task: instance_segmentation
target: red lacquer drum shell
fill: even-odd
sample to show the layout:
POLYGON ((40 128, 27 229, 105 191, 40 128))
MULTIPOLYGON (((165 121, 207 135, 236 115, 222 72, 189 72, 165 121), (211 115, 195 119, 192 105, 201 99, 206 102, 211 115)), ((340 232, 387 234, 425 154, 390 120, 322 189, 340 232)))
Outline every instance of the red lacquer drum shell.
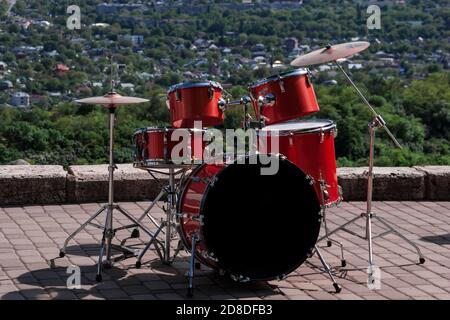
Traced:
POLYGON ((177 144, 187 139, 186 149, 180 148, 180 152, 175 154, 176 160, 181 161, 185 164, 199 164, 203 163, 204 151, 208 143, 203 141, 206 130, 202 129, 187 129, 185 128, 179 129, 160 127, 150 127, 140 129, 135 132, 133 138, 134 144, 134 163, 138 166, 150 166, 162 164, 173 164, 175 159, 173 157, 172 152, 177 144), (178 136, 174 136, 177 131, 179 132, 178 136), (184 150, 187 150, 187 154, 185 154, 184 150))
POLYGON ((330 120, 305 120, 303 121, 292 121, 280 124, 265 127, 258 132, 258 136, 263 139, 259 142, 259 150, 263 153, 269 153, 274 152, 271 147, 272 140, 271 134, 278 138, 279 148, 278 152, 286 157, 300 168, 303 172, 311 177, 321 205, 330 205, 339 202, 342 198, 340 187, 338 186, 334 140, 337 134, 336 124, 330 120))
POLYGON ((194 128, 194 121, 202 121, 201 127, 208 127, 222 124, 224 120, 224 116, 223 112, 219 107, 219 100, 221 100, 223 88, 219 83, 212 81, 207 82, 191 83, 182 83, 172 86, 168 91, 167 98, 172 120, 172 126, 175 128, 194 128))
POLYGON ((252 100, 253 107, 258 120, 260 119, 259 111, 258 98, 260 97, 264 98, 268 95, 272 95, 275 99, 272 105, 264 105, 262 114, 265 118, 265 124, 270 125, 306 116, 319 111, 319 107, 310 77, 308 69, 298 69, 296 70, 269 77, 252 85, 249 89, 252 100))

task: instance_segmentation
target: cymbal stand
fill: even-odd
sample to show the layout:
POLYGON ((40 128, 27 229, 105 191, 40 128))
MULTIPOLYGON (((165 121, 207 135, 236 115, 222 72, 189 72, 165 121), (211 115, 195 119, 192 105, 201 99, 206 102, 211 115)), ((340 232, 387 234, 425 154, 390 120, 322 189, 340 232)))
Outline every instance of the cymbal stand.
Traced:
POLYGON ((121 245, 112 244, 112 241, 117 231, 123 228, 113 228, 113 215, 114 211, 118 212, 124 216, 151 237, 155 235, 139 221, 117 204, 114 203, 114 172, 117 167, 114 162, 114 130, 116 105, 112 104, 108 106, 109 114, 109 164, 108 168, 109 172, 108 183, 108 203, 104 205, 92 216, 65 240, 63 246, 60 250, 59 256, 64 257, 66 253, 66 249, 68 242, 89 225, 103 230, 103 232, 98 260, 96 279, 98 282, 102 281, 102 268, 103 266, 107 268, 112 266, 113 262, 132 256, 136 256, 136 251, 132 248, 121 245), (91 222, 103 212, 106 212, 105 223, 101 225, 91 222), (123 253, 123 257, 116 259, 112 259, 112 250, 114 249, 123 253))
MULTIPOLYGON (((367 203, 366 212, 363 213, 323 236, 319 241, 341 230, 364 239, 368 241, 368 246, 369 254, 368 258, 369 270, 374 271, 373 254, 373 239, 384 236, 391 233, 395 234, 409 244, 416 250, 419 257, 419 263, 422 264, 426 261, 420 249, 417 245, 391 226, 385 219, 378 216, 372 211, 373 185, 374 173, 373 174, 374 162, 374 155, 375 135, 377 128, 383 128, 397 147, 401 149, 401 146, 389 129, 381 115, 377 113, 364 96, 345 71, 340 64, 335 61, 336 65, 343 73, 349 82, 374 115, 373 120, 368 124, 370 139, 369 160, 367 196, 367 203), (364 236, 360 236, 356 233, 347 229, 347 226, 356 222, 360 218, 366 218, 366 228, 364 236), (385 231, 374 237, 372 235, 372 218, 384 225, 385 231)), ((369 274, 369 281, 374 281, 373 274, 369 274)))

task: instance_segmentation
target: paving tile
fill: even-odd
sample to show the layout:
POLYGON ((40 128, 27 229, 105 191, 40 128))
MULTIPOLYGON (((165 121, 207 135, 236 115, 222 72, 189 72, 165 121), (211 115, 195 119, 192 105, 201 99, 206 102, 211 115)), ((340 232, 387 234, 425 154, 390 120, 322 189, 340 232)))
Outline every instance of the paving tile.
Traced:
MULTIPOLYGON (((66 237, 99 208, 99 204, 36 206, 0 208, 0 279, 0 299, 127 299, 140 300, 163 299, 186 299, 186 281, 184 274, 188 267, 187 254, 183 252, 173 265, 166 266, 158 262, 156 252, 150 251, 145 258, 149 262, 140 269, 134 269, 134 259, 125 260, 104 273, 104 281, 100 283, 95 282, 95 266, 101 232, 93 227, 80 233, 69 245, 68 254, 65 258, 55 260, 56 268, 51 270, 48 260, 56 258, 66 237), (82 267, 82 290, 69 290, 64 286, 67 276, 65 268, 72 263, 82 267)), ((420 246, 427 259, 425 265, 417 265, 417 254, 414 249, 392 234, 374 240, 375 261, 382 268, 382 285, 380 290, 369 290, 366 286, 367 242, 344 232, 339 232, 332 237, 344 244, 347 263, 347 268, 340 268, 340 254, 338 245, 327 248, 325 242, 318 243, 343 289, 340 294, 335 294, 330 280, 320 267, 320 262, 315 255, 310 260, 311 264, 304 264, 284 281, 276 281, 240 284, 225 278, 218 278, 212 270, 206 267, 197 272, 195 283, 196 299, 224 299, 305 300, 309 299, 370 300, 401 299, 450 299, 450 253, 448 245, 441 245, 421 240, 425 236, 440 236, 447 233, 450 220, 450 202, 374 202, 374 210, 389 221, 394 227, 420 246)), ((356 214, 365 210, 365 202, 345 202, 328 210, 329 226, 336 227, 346 222, 356 214)), ((123 205, 131 214, 137 216, 149 206, 149 202, 123 203, 123 205)), ((362 218, 352 229, 363 235, 364 222, 362 218)), ((162 217, 162 210, 156 207, 151 211, 157 217, 162 217)), ((121 225, 128 221, 118 216, 114 225, 121 225)), ((374 222, 374 233, 380 232, 381 228, 374 222)), ((125 232, 117 235, 119 240, 126 236, 125 232)))

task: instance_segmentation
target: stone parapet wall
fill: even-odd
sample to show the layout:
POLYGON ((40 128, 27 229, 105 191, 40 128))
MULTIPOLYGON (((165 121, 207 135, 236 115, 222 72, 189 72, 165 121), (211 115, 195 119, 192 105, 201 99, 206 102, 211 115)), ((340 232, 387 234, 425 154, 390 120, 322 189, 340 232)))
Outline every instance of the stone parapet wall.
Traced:
MULTIPOLYGON (((0 206, 16 205, 100 202, 107 202, 108 190, 108 165, 98 165, 72 166, 66 172, 62 166, 26 165, 6 165, 0 167, 0 206)), ((424 166, 411 168, 403 167, 376 167, 374 171, 374 200, 411 201, 429 200, 434 201, 450 201, 450 166, 424 166)), ((167 183, 167 174, 157 174, 158 181, 144 170, 134 168, 131 164, 120 164, 115 172, 115 200, 120 201, 137 201, 154 199, 160 191, 161 185, 167 183)), ((337 168, 339 183, 342 187, 345 201, 362 201, 366 200, 367 182, 367 168, 337 168)))

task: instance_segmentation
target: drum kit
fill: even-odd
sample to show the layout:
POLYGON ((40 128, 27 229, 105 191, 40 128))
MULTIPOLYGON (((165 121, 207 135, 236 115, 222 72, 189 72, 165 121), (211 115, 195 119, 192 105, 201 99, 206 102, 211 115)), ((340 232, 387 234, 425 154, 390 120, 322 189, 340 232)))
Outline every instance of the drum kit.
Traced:
POLYGON ((390 135, 396 145, 400 146, 387 127, 385 121, 372 107, 337 61, 365 50, 370 44, 366 42, 354 42, 332 46, 296 58, 290 65, 302 67, 329 62, 335 62, 375 116, 369 125, 371 142, 369 165, 367 211, 330 233, 326 223, 326 209, 342 201, 342 192, 337 179, 334 140, 338 134, 336 124, 330 120, 306 120, 302 118, 320 111, 309 70, 301 68, 269 77, 249 86, 249 95, 233 101, 224 98, 224 90, 219 83, 212 81, 176 84, 168 89, 167 104, 170 111, 172 127, 150 127, 138 129, 133 136, 135 167, 145 170, 161 185, 161 192, 138 219, 114 203, 114 177, 113 136, 115 111, 118 105, 141 103, 148 100, 121 96, 112 89, 106 96, 78 100, 77 103, 104 104, 110 112, 109 201, 66 240, 60 254, 61 258, 65 255, 67 242, 88 225, 93 225, 103 230, 96 280, 102 280, 102 266, 112 266, 112 249, 124 253, 122 258, 137 256, 136 267, 141 268, 143 256, 153 246, 163 263, 171 264, 183 248, 190 252, 188 276, 188 295, 192 296, 195 269, 200 267, 200 263, 240 281, 283 279, 313 255, 317 254, 336 291, 342 291, 316 243, 326 238, 328 246, 335 242, 341 249, 342 266, 346 265, 342 244, 329 237, 339 230, 352 232, 345 227, 362 217, 366 219, 366 239, 369 245, 369 266, 373 266, 371 222, 375 217, 389 230, 383 234, 394 232, 416 248, 422 264, 425 260, 417 246, 372 212, 373 154, 375 130, 381 127, 390 135), (243 106, 244 114, 243 129, 255 128, 257 138, 266 138, 266 144, 258 143, 257 152, 240 154, 231 161, 212 163, 205 161, 204 153, 208 146, 205 137, 209 127, 223 125, 227 107, 243 106), (141 230, 151 238, 139 252, 122 243, 116 246, 112 241, 117 231, 134 228, 130 237, 138 238, 141 230), (262 175, 260 169, 265 166, 262 160, 263 155, 271 160, 278 161, 278 171, 272 175, 262 175), (113 228, 113 211, 121 213, 131 221, 130 225, 113 228), (183 129, 190 143, 189 149, 177 149, 178 129, 183 129), (159 221, 151 215, 151 210, 163 200, 165 218, 159 221), (106 212, 105 224, 101 226, 92 221, 102 213, 106 212), (164 186, 155 173, 168 176, 168 184, 164 186), (148 217, 157 230, 151 230, 142 223, 148 217), (253 108, 257 121, 252 119, 248 111, 250 104, 253 108), (322 222, 325 228, 325 236, 318 238, 322 222), (271 138, 277 140, 277 150, 272 150, 271 138), (172 248, 172 242, 178 238, 178 245, 172 248), (202 127, 196 127, 196 121, 201 121, 202 127))

